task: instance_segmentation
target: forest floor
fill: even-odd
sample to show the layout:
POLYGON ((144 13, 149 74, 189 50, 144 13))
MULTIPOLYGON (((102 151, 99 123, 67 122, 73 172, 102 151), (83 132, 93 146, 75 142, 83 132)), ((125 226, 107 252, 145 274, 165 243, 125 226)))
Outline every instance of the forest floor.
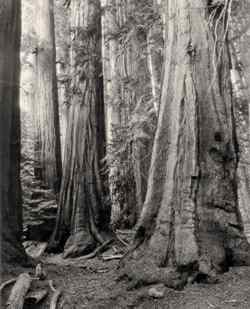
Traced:
MULTIPOLYGON (((160 309, 227 309, 235 308, 244 309, 250 309, 250 267, 239 267, 230 269, 230 271, 220 276, 217 284, 201 284, 196 283, 188 285, 182 291, 177 291, 160 286, 153 286, 157 289, 165 292, 163 298, 155 298, 149 295, 149 291, 152 286, 146 286, 136 289, 128 290, 128 282, 124 281, 118 280, 117 267, 119 262, 116 260, 104 261, 99 257, 81 262, 72 260, 63 260, 60 255, 51 255, 43 258, 43 265, 49 279, 53 280, 54 286, 63 288, 63 296, 57 308, 78 309, 84 308, 93 309, 131 308, 160 309)), ((7 280, 16 276, 22 272, 34 271, 34 269, 20 268, 13 267, 1 276, 1 282, 7 280)), ((50 294, 45 303, 27 308, 40 309, 49 308, 51 296, 50 294)), ((3 304, 6 300, 10 288, 5 288, 1 308, 5 308, 3 304)))

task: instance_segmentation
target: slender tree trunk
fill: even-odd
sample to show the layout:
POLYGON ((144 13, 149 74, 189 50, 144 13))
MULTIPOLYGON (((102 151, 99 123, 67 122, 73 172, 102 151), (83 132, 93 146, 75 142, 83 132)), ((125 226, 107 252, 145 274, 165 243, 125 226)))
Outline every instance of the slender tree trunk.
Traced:
POLYGON ((118 221, 121 213, 121 207, 117 192, 118 188, 117 187, 116 179, 119 172, 117 165, 113 164, 110 159, 114 150, 112 146, 116 138, 116 129, 119 128, 121 120, 120 93, 120 87, 117 63, 118 49, 118 42, 115 34, 118 30, 117 23, 117 9, 115 0, 102 0, 102 8, 104 11, 102 18, 102 61, 103 65, 104 87, 105 117, 107 149, 107 164, 109 168, 109 181, 110 195, 112 204, 111 223, 114 224, 118 221))
POLYGON ((58 99, 57 89, 56 66, 55 38, 54 25, 53 0, 36 0, 36 32, 38 43, 37 48, 36 71, 36 114, 37 137, 35 151, 38 166, 36 170, 36 174, 49 188, 53 188, 57 193, 60 187, 61 177, 61 160, 60 139, 59 122, 58 99))
POLYGON ((62 160, 64 157, 65 141, 66 135, 66 131, 68 119, 68 111, 70 100, 70 79, 71 81, 70 72, 70 20, 69 16, 70 12, 66 7, 62 8, 62 2, 55 2, 54 5, 55 29, 56 45, 56 66, 57 74, 58 96, 59 114, 60 126, 61 148, 61 152, 62 160))
POLYGON ((162 16, 158 10, 158 5, 157 1, 153 0, 152 3, 152 7, 154 11, 154 14, 158 16, 157 20, 152 24, 147 33, 147 56, 148 66, 150 74, 152 94, 154 106, 156 113, 158 114, 160 98, 160 91, 162 72, 162 67, 163 59, 162 55, 164 38, 163 37, 163 20, 162 16))
POLYGON ((102 68, 100 63, 101 53, 101 25, 100 4, 98 0, 71 0, 72 54, 72 99, 69 111, 69 116, 66 137, 66 144, 63 176, 56 227, 50 243, 50 250, 64 247, 65 257, 86 254, 94 249, 97 244, 103 242, 107 235, 110 213, 109 209, 104 200, 104 188, 100 170, 100 161, 104 156, 104 146, 105 138, 103 93, 101 76, 102 68))
MULTIPOLYGON (((69 97, 70 95, 70 84, 69 71, 70 69, 68 61, 70 59, 64 59, 62 63, 59 63, 57 68, 58 84, 58 91, 59 111, 60 127, 61 147, 61 151, 62 159, 64 158, 64 154, 66 135, 66 130, 67 128, 70 99, 69 97)), ((67 52, 67 55, 65 55, 65 58, 69 56, 67 52)))
MULTIPOLYGON (((195 269, 200 273, 208 277, 227 269, 229 265, 250 264, 249 245, 243 232, 243 226, 240 214, 237 175, 237 166, 239 159, 235 129, 235 118, 232 101, 230 77, 230 63, 227 40, 229 2, 209 8, 205 1, 173 0, 167 2, 167 41, 165 53, 165 70, 157 130, 154 143, 148 189, 136 236, 136 242, 143 243, 136 252, 143 253, 139 263, 146 263, 147 257, 156 267, 149 270, 160 275, 159 266, 176 266, 182 269, 195 269)), ((167 278, 158 277, 163 281, 167 278)))
POLYGON ((1 221, 0 230, 0 240, 1 264, 17 262, 18 263, 25 262, 26 258, 25 252, 21 242, 22 228, 22 215, 21 198, 20 175, 20 119, 18 102, 19 98, 19 85, 20 65, 19 60, 21 27, 21 14, 20 1, 8 0, 3 0, 0 4, 0 172, 0 217, 1 221))

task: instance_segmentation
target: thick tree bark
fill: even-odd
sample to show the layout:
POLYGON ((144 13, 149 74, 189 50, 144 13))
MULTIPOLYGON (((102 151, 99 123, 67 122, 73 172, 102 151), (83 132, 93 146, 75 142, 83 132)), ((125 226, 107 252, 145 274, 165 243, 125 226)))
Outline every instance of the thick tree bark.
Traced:
POLYGON ((232 15, 229 38, 231 63, 231 79, 233 88, 234 100, 234 106, 236 127, 236 131, 238 146, 238 163, 237 168, 238 186, 237 186, 239 202, 239 207, 242 217, 245 233, 249 242, 250 238, 250 214, 249 210, 250 196, 250 189, 249 185, 250 181, 250 157, 249 159, 250 145, 249 119, 250 113, 249 114, 250 105, 249 107, 250 82, 249 78, 250 74, 250 63, 248 55, 249 37, 246 32, 246 25, 249 29, 248 22, 249 3, 241 2, 232 10, 232 15))
POLYGON ((101 50, 101 43, 100 39, 101 31, 100 3, 96 0, 71 0, 72 53, 72 99, 69 111, 69 116, 66 137, 66 143, 63 176, 56 227, 48 250, 64 247, 64 256, 75 256, 88 253, 94 249, 97 244, 105 241, 108 229, 110 213, 109 208, 104 202, 104 188, 100 170, 100 161, 104 156, 104 145, 105 139, 103 94, 101 74, 102 69, 100 64, 101 50))
POLYGON ((19 58, 20 46, 21 24, 21 14, 20 1, 8 0, 3 0, 0 4, 0 212, 0 217, 1 221, 0 226, 0 240, 1 264, 13 262, 25 262, 26 256, 21 243, 22 227, 21 190, 20 183, 20 119, 18 102, 19 98, 19 79, 20 67, 19 58))
POLYGON ((239 208, 238 184, 236 175, 239 156, 235 131, 235 116, 233 110, 230 79, 230 64, 227 41, 228 18, 227 20, 228 4, 208 7, 207 2, 200 0, 195 2, 188 0, 171 1, 167 3, 167 41, 165 55, 165 68, 158 124, 154 145, 147 193, 135 240, 144 244, 136 252, 143 252, 143 260, 153 260, 156 267, 171 266, 196 268, 201 274, 208 275, 225 270, 229 265, 250 263, 249 245, 244 234, 239 208))
POLYGON ((36 53, 36 85, 35 94, 36 114, 36 126, 37 134, 35 151, 36 153, 37 167, 35 172, 36 176, 42 180, 48 188, 53 188, 57 193, 60 187, 62 169, 61 164, 60 134, 59 127, 58 94, 57 94, 56 61, 54 22, 53 1, 47 0, 36 0, 36 33, 38 42, 36 53))

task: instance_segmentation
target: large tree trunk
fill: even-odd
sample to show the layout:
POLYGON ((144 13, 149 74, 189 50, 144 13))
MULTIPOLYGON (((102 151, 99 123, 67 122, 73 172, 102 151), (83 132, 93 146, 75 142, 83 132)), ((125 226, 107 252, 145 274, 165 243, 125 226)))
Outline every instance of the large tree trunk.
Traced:
POLYGON ((239 206, 242 218, 245 233, 249 242, 250 238, 250 214, 249 210, 250 198, 250 189, 249 185, 250 181, 250 159, 249 155, 250 149, 249 115, 250 103, 249 97, 250 93, 250 62, 248 53, 249 47, 249 36, 247 33, 249 26, 248 16, 249 10, 249 3, 244 1, 237 4, 232 11, 232 19, 229 38, 230 45, 231 67, 231 76, 234 98, 234 104, 236 127, 236 132, 238 144, 239 159, 238 161, 237 168, 238 186, 237 186, 239 202, 239 206))
POLYGON ((158 124, 154 144, 148 190, 141 217, 137 228, 136 241, 144 243, 137 252, 143 252, 142 262, 148 257, 154 261, 156 267, 164 266, 193 267, 206 276, 224 270, 230 265, 250 263, 249 245, 243 233, 243 226, 239 209, 237 170, 239 159, 235 129, 235 118, 231 95, 230 72, 230 62, 227 43, 228 17, 228 3, 209 7, 206 1, 172 0, 167 3, 167 40, 165 55, 165 67, 158 124))
POLYGON ((104 145, 105 139, 103 94, 101 74, 102 68, 100 63, 101 53, 101 43, 100 39, 101 29, 100 5, 98 0, 71 0, 72 51, 72 99, 69 111, 69 116, 66 137, 66 143, 63 176, 56 227, 50 243, 50 250, 62 247, 67 239, 64 249, 65 256, 75 256, 87 253, 94 249, 97 244, 105 240, 109 222, 109 208, 104 202, 104 188, 100 171, 100 161, 104 156, 104 145))
POLYGON ((60 187, 61 177, 61 161, 60 138, 59 123, 58 100, 57 88, 56 67, 55 37, 54 22, 53 1, 49 0, 36 0, 36 33, 37 37, 36 78, 35 100, 36 108, 35 117, 36 115, 36 126, 37 134, 35 151, 36 153, 37 167, 35 171, 36 176, 42 180, 47 187, 53 188, 57 193, 60 187))
POLYGON ((19 98, 19 77, 20 69, 19 58, 20 46, 21 24, 21 14, 20 1, 8 0, 3 0, 0 4, 0 172, 0 208, 1 212, 0 217, 1 221, 0 234, 0 241, 1 263, 18 262, 23 262, 27 259, 21 243, 22 227, 21 191, 20 182, 20 119, 18 102, 19 98))

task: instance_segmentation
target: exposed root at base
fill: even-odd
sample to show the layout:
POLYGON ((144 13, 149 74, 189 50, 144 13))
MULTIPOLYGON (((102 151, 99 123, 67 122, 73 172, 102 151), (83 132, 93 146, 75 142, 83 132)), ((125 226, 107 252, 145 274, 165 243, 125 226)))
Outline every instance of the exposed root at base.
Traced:
POLYGON ((199 260, 190 265, 175 267, 159 267, 155 262, 153 257, 147 254, 142 254, 142 250, 139 255, 137 249, 130 250, 125 254, 120 263, 119 268, 119 279, 126 278, 129 280, 129 284, 128 289, 138 288, 139 287, 145 285, 161 283, 170 288, 177 289, 182 289, 187 283, 201 282, 211 284, 217 283, 219 279, 219 274, 228 270, 230 266, 250 266, 250 245, 243 241, 238 246, 234 246, 233 249, 225 249, 226 255, 222 265, 216 263, 207 253, 200 256, 199 260), (137 250, 137 254, 133 254, 135 250, 137 250))
POLYGON ((141 261, 129 261, 129 263, 125 263, 125 265, 119 269, 119 279, 128 278, 130 282, 128 289, 138 288, 140 286, 158 283, 162 283, 166 286, 170 288, 177 289, 182 289, 186 285, 188 278, 187 273, 182 273, 178 272, 178 270, 174 268, 168 267, 161 268, 156 266, 153 262, 154 261, 142 259, 141 261))
POLYGON ((49 294, 49 289, 44 286, 47 284, 53 293, 51 297, 50 305, 50 309, 55 309, 58 307, 57 305, 62 295, 62 288, 54 288, 52 280, 45 282, 45 272, 43 269, 41 264, 38 264, 36 268, 33 276, 29 273, 22 273, 16 278, 11 279, 1 284, 0 288, 0 292, 2 292, 4 288, 13 283, 15 283, 10 292, 6 304, 8 309, 21 309, 26 306, 32 306, 32 309, 37 304, 41 302, 46 299, 49 294), (43 282, 42 284, 41 279, 43 282))
POLYGON ((53 282, 51 279, 49 282, 49 285, 53 293, 53 295, 51 299, 50 305, 50 309, 56 309, 57 305, 57 303, 62 293, 62 291, 59 287, 59 289, 57 289, 53 286, 53 282))

